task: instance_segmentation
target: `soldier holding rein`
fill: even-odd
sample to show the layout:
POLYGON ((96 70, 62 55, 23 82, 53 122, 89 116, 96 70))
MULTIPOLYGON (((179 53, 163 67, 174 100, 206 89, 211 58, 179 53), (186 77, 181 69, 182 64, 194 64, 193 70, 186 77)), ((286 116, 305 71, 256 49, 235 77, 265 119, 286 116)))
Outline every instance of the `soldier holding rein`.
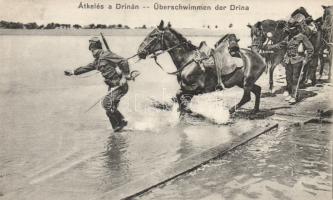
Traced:
POLYGON ((285 48, 287 49, 286 53, 284 57, 283 64, 284 64, 286 73, 287 89, 286 101, 292 104, 297 102, 298 98, 295 93, 299 77, 300 77, 302 68, 305 64, 309 62, 314 52, 313 46, 309 40, 307 36, 304 35, 301 31, 301 27, 299 23, 292 19, 289 22, 288 36, 284 40, 279 43, 267 46, 268 51, 269 50, 285 48))
POLYGON ((126 120, 125 120, 123 115, 119 112, 118 107, 120 100, 128 91, 128 87, 127 80, 129 77, 129 66, 127 60, 121 57, 110 51, 103 51, 101 42, 98 37, 94 37, 89 40, 89 49, 95 59, 93 62, 85 66, 79 67, 72 71, 66 70, 65 75, 69 76, 82 74, 93 70, 97 70, 101 73, 105 80, 104 81, 108 86, 109 93, 104 97, 102 104, 105 110, 111 124, 115 132, 119 131, 128 124, 126 120))

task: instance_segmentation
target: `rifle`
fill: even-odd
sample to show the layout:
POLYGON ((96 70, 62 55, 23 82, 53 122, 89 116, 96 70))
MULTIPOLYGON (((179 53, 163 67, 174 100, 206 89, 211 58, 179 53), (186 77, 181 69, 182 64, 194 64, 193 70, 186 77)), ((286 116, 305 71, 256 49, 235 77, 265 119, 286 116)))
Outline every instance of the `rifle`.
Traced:
MULTIPOLYGON (((102 97, 101 97, 91 106, 83 113, 86 113, 88 112, 93 108, 100 102, 104 99, 106 95, 108 95, 113 92, 119 88, 121 87, 119 86, 113 88, 109 91, 108 92, 108 93, 102 97)), ((133 70, 130 74, 130 76, 125 79, 135 81, 135 78, 139 76, 140 74, 140 72, 136 70, 133 70)))
POLYGON ((298 80, 296 87, 295 93, 294 96, 295 94, 295 99, 297 99, 298 92, 301 79, 302 79, 304 74, 303 73, 304 68, 307 63, 308 62, 304 62, 303 61, 302 66, 298 80))
POLYGON ((110 51, 109 45, 108 44, 102 32, 100 32, 100 34, 102 38, 104 44, 107 50, 110 51))

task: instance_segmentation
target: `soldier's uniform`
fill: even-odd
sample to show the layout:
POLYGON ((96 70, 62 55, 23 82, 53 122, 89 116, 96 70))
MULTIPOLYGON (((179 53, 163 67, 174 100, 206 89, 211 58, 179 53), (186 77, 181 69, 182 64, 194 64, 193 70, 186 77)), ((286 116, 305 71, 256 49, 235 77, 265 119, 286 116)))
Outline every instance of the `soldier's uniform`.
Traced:
MULTIPOLYGON (((300 27, 300 31, 311 40, 312 40, 316 41, 320 36, 316 33, 318 32, 317 27, 314 20, 313 20, 311 15, 308 14, 304 7, 300 7, 293 12, 289 21, 289 23, 299 23, 300 27)), ((307 63, 307 64, 304 69, 304 74, 306 74, 302 77, 301 84, 302 85, 304 85, 306 80, 308 83, 312 83, 314 85, 316 81, 316 71, 318 63, 318 60, 319 50, 313 53, 315 54, 313 57, 311 61, 312 62, 307 63)))
POLYGON ((295 95, 295 92, 299 76, 300 76, 302 67, 304 62, 308 62, 312 56, 314 52, 313 46, 307 37, 299 31, 299 27, 297 24, 293 24, 289 29, 293 29, 289 36, 287 36, 284 40, 277 44, 269 46, 268 49, 281 48, 286 48, 287 50, 283 62, 286 72, 287 90, 290 96, 285 99, 291 103, 296 102, 297 98, 295 95))
MULTIPOLYGON (((72 72, 73 75, 77 75, 85 73, 94 70, 100 71, 105 80, 104 81, 108 86, 109 93, 104 97, 102 104, 104 108, 112 126, 114 131, 118 131, 127 125, 127 121, 125 121, 123 116, 117 108, 121 98, 128 92, 128 85, 126 81, 130 71, 128 63, 125 59, 110 51, 103 51, 101 43, 98 38, 95 37, 90 40, 89 50, 91 50, 95 59, 93 62, 85 66, 79 67, 72 72)), ((66 75, 71 75, 70 73, 66 75)))

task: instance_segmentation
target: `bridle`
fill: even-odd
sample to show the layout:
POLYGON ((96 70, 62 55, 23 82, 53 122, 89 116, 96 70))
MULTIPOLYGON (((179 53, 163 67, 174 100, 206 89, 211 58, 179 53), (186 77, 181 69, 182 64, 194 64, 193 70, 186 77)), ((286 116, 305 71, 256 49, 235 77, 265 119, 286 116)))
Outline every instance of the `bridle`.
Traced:
MULTIPOLYGON (((267 44, 269 41, 267 41, 267 36, 265 36, 265 34, 263 30, 258 30, 260 31, 257 37, 258 38, 260 38, 257 44, 253 44, 250 46, 257 46, 259 50, 259 52, 264 48, 268 45, 267 44), (266 43, 266 46, 265 44, 266 43)), ((268 40, 270 40, 269 37, 268 40)), ((253 43, 253 38, 252 41, 253 43)))
MULTIPOLYGON (((165 71, 163 67, 161 65, 157 60, 157 57, 176 48, 185 44, 189 43, 189 41, 184 41, 171 47, 167 48, 167 45, 166 45, 164 40, 165 30, 157 30, 158 32, 150 36, 155 36, 145 47, 145 49, 149 47, 156 47, 159 41, 160 42, 162 50, 150 53, 153 54, 150 58, 154 58, 154 60, 157 66, 164 71, 165 71), (156 41, 158 42, 155 42, 156 41)), ((174 72, 166 72, 167 74, 174 75, 180 72, 185 67, 192 62, 187 62, 186 64, 181 67, 181 68, 174 72)), ((147 53, 149 53, 148 51, 147 53)))

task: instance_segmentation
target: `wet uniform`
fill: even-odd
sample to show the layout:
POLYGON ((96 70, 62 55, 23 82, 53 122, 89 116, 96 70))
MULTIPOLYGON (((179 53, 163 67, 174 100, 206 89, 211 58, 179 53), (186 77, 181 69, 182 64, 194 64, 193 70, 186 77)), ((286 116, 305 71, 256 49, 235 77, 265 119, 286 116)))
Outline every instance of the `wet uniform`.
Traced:
POLYGON ((110 121, 112 126, 114 129, 118 127, 122 126, 125 121, 123 115, 119 112, 117 108, 121 98, 128 92, 128 84, 126 83, 120 87, 120 81, 123 76, 128 76, 129 72, 129 66, 127 61, 123 58, 110 51, 105 51, 100 49, 94 54, 95 59, 93 62, 85 66, 80 67, 74 70, 74 75, 78 75, 84 73, 94 70, 100 71, 105 80, 103 81, 109 86, 108 90, 114 89, 113 91, 108 93, 104 98, 102 104, 110 121), (120 69, 121 73, 117 72, 117 67, 120 69))

